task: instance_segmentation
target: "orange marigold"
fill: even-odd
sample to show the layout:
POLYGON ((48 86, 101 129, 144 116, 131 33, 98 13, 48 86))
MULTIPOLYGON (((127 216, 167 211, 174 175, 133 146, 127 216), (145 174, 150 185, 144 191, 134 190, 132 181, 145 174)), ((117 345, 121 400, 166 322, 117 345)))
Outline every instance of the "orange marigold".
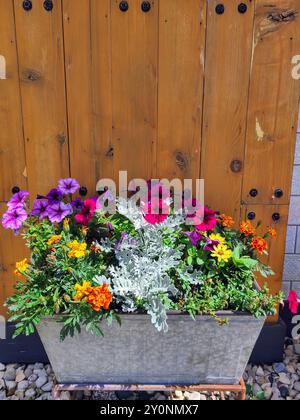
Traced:
POLYGON ((85 298, 86 302, 91 304, 94 311, 99 312, 102 308, 106 310, 108 310, 110 305, 112 301, 112 295, 107 284, 103 284, 102 286, 94 287, 93 286, 91 293, 85 298))
POLYGON ((219 224, 220 224, 225 228, 231 228, 235 223, 234 219, 230 216, 224 215, 226 214, 221 214, 218 219, 219 224))
POLYGON ((271 237, 276 238, 277 236, 277 232, 275 228, 269 227, 268 229, 268 233, 271 237))
POLYGON ((257 250, 260 254, 263 254, 266 250, 267 252, 268 247, 267 243, 264 239, 260 237, 257 237, 252 239, 252 245, 253 249, 257 250))
POLYGON ((256 230, 255 229, 252 225, 250 221, 245 221, 247 222, 242 222, 240 225, 240 230, 245 236, 254 235, 256 234, 256 230))

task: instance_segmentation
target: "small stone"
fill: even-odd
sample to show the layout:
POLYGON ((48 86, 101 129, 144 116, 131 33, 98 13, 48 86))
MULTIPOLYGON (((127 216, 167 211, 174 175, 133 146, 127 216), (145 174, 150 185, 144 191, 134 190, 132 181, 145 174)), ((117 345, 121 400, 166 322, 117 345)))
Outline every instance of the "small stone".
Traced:
POLYGON ((288 376, 286 376, 288 375, 284 373, 280 373, 279 376, 279 381, 281 384, 290 385, 291 382, 288 376))
POLYGON ((61 392, 60 396, 60 400, 71 400, 71 395, 69 391, 64 391, 62 392, 61 392))
POLYGON ((29 383, 34 383, 38 378, 38 376, 34 374, 32 374, 28 379, 29 383))
POLYGON ((33 373, 33 370, 27 367, 24 372, 24 374, 27 380, 33 373))
POLYGON ((296 394, 295 400, 300 400, 300 394, 298 394, 297 396, 296 394))
POLYGON ((17 372, 16 378, 16 382, 18 383, 23 381, 27 378, 26 377, 23 371, 18 371, 20 372, 17 372))
POLYGON ((3 377, 5 381, 15 381, 16 377, 16 369, 14 368, 9 368, 11 369, 7 369, 3 377))
POLYGON ((4 391, 0 391, 0 400, 6 400, 7 396, 6 398, 6 392, 4 391))
POLYGON ((33 373, 39 377, 43 377, 47 376, 47 374, 45 370, 46 369, 35 369, 34 368, 33 373))
POLYGON ((175 391, 174 394, 176 398, 183 398, 183 392, 181 391, 175 391))
POLYGON ((6 368, 4 364, 0 363, 0 372, 2 372, 6 370, 6 368))
POLYGON ((267 387, 263 389, 265 397, 266 400, 270 400, 273 394, 273 392, 272 388, 268 385, 267 387))
POLYGON ((25 380, 19 383, 18 384, 17 389, 20 391, 24 391, 28 388, 29 384, 29 382, 25 380))
POLYGON ((287 398, 289 395, 289 391, 288 387, 284 386, 280 386, 282 387, 279 387, 279 390, 282 398, 287 398))
POLYGON ((273 363, 273 368, 274 372, 278 374, 282 373, 286 373, 286 368, 284 363, 275 363, 274 365, 273 363))
POLYGON ((293 367, 295 366, 289 365, 286 367, 286 371, 291 374, 295 374, 296 373, 296 369, 293 367))
POLYGON ((17 400, 23 400, 24 398, 24 391, 21 391, 17 390, 14 395, 19 399, 17 400))
POLYGON ((34 365, 34 369, 44 369, 44 365, 41 363, 35 363, 34 365))
POLYGON ((281 396, 280 392, 278 388, 273 388, 273 394, 271 400, 273 401, 277 401, 282 399, 281 396))
POLYGON ((42 391, 47 392, 53 391, 52 390, 54 386, 53 382, 49 382, 47 383, 43 386, 41 387, 42 391))
POLYGON ((28 389, 25 393, 25 397, 28 399, 34 399, 36 395, 36 393, 34 389, 28 389))
POLYGON ((258 376, 256 381, 259 385, 263 385, 267 383, 267 381, 264 377, 260 376, 258 376))
POLYGON ((40 377, 36 380, 36 384, 37 388, 42 388, 47 382, 47 378, 46 376, 42 376, 40 377))
POLYGON ((256 396, 260 393, 262 392, 262 388, 257 384, 254 384, 253 388, 253 392, 254 396, 256 396))
POLYGON ((6 387, 8 396, 12 396, 15 392, 17 387, 17 383, 14 381, 6 381, 6 387))
POLYGON ((256 371, 256 375, 259 376, 264 376, 265 374, 264 369, 263 371, 262 367, 258 367, 258 369, 256 371))
POLYGON ((297 355, 300 355, 300 344, 295 344, 294 346, 294 350, 297 355))
POLYGON ((294 386, 293 388, 298 392, 300 392, 300 382, 296 382, 295 381, 294 386))
MULTIPOLYGON (((188 400, 199 401, 201 398, 201 394, 198 392, 191 392, 188 397, 188 400)), ((206 400, 206 397, 205 398, 206 400)))

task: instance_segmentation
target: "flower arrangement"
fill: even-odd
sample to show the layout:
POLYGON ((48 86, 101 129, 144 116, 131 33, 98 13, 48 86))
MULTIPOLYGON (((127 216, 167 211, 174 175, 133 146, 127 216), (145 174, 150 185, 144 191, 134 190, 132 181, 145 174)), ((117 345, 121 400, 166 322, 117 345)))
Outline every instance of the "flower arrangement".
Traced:
POLYGON ((27 203, 29 193, 24 191, 14 194, 2 219, 3 226, 23 236, 31 252, 31 258, 17 263, 15 273, 20 279, 16 286, 16 292, 7 302, 12 321, 17 323, 15 336, 24 333, 28 335, 34 332, 34 328, 45 316, 57 316, 62 325, 61 339, 81 331, 82 327, 95 334, 102 334, 101 321, 111 323, 114 319, 120 323, 120 313, 148 313, 158 331, 168 331, 168 311, 179 311, 190 314, 194 318, 200 314, 208 314, 218 319, 217 313, 221 310, 241 311, 251 313, 257 317, 274 314, 282 296, 271 296, 266 286, 260 290, 254 286, 256 273, 260 273, 265 277, 272 275, 272 270, 260 261, 260 256, 268 252, 267 238, 276 236, 276 231, 270 228, 263 237, 257 236, 257 228, 248 221, 241 223, 238 230, 233 229, 235 222, 229 215, 220 215, 205 206, 203 218, 197 212, 189 217, 195 220, 194 226, 186 224, 183 212, 175 212, 171 200, 165 200, 158 196, 150 203, 150 194, 138 207, 132 199, 117 198, 116 203, 116 212, 109 215, 96 196, 83 201, 75 196, 80 187, 75 179, 64 179, 46 196, 38 196, 30 210, 27 203), (153 206, 160 211, 152 215, 153 206))

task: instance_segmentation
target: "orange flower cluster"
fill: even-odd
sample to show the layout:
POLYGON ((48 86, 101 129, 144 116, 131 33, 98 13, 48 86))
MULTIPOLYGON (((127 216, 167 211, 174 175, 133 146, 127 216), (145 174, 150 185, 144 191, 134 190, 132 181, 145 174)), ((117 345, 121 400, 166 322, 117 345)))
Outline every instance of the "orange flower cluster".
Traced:
POLYGON ((219 224, 220 224, 225 228, 231 228, 235 223, 234 219, 230 216, 224 215, 226 214, 221 214, 218 219, 219 224))
POLYGON ((268 246, 266 241, 261 237, 256 237, 252 239, 252 245, 253 249, 257 250, 260 254, 262 254, 266 251, 268 250, 268 246))
POLYGON ((275 228, 269 227, 268 230, 268 235, 274 238, 277 238, 277 232, 275 228))
POLYGON ((256 230, 252 225, 250 221, 245 221, 247 222, 242 222, 240 225, 240 229, 241 233, 242 233, 246 236, 254 235, 256 234, 256 230))
POLYGON ((87 303, 91 304, 94 311, 98 312, 102 309, 108 310, 110 305, 112 301, 112 295, 107 284, 104 284, 101 286, 92 287, 90 282, 84 282, 82 286, 78 284, 74 287, 77 293, 74 300, 79 302, 84 298, 87 303))

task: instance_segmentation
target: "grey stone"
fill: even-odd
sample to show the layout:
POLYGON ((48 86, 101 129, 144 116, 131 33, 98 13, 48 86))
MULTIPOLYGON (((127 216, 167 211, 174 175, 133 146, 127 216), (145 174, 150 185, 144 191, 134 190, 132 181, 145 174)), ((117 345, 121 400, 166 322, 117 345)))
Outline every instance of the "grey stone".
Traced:
POLYGON ((25 397, 28 399, 34 399, 36 395, 36 391, 33 389, 28 389, 25 393, 25 397))
POLYGON ((69 391, 63 391, 60 396, 60 400, 71 400, 71 395, 69 391))
POLYGON ((34 369, 41 370, 45 369, 44 368, 44 365, 41 363, 35 363, 34 365, 34 369))
POLYGON ((7 394, 8 396, 12 396, 16 390, 17 388, 17 383, 14 381, 5 381, 6 385, 7 394))
POLYGON ((20 391, 25 391, 29 386, 29 382, 24 380, 24 381, 18 383, 17 389, 20 391))
POLYGON ((284 363, 275 363, 274 365, 273 363, 273 368, 274 372, 278 374, 282 373, 286 373, 286 367, 284 363))
POLYGON ((199 401, 201 398, 201 394, 198 392, 191 392, 188 397, 187 399, 190 400, 195 401, 199 401))
POLYGON ((6 370, 3 377, 5 380, 6 381, 15 381, 16 377, 16 369, 14 368, 10 368, 6 370))
POLYGON ((32 374, 28 379, 29 383, 31 383, 35 382, 38 378, 38 376, 34 374, 32 374))
POLYGON ((5 371, 6 367, 4 364, 0 363, 0 372, 1 372, 5 371))
POLYGON ((27 367, 24 372, 24 374, 27 380, 33 373, 33 370, 32 369, 27 367))
POLYGON ((42 376, 40 377, 36 380, 36 384, 37 388, 42 388, 47 382, 47 378, 46 376, 42 376))
POLYGON ((6 392, 4 391, 0 391, 0 400, 6 400, 7 396, 6 397, 6 392))
POLYGON ((285 252, 288 254, 294 254, 295 252, 296 244, 297 226, 288 226, 287 229, 286 248, 285 252))
POLYGON ((37 375, 38 377, 42 377, 47 376, 46 370, 44 369, 34 369, 33 372, 33 374, 37 375))
POLYGON ((259 376, 264 376, 265 374, 264 369, 263 371, 262 367, 258 367, 258 369, 256 371, 256 375, 259 376))
POLYGON ((53 391, 52 390, 54 386, 53 382, 49 382, 47 383, 43 386, 41 387, 42 391, 47 392, 53 391))
POLYGON ((300 344, 295 344, 294 346, 295 352, 297 355, 300 355, 300 344))
POLYGON ((293 388, 298 392, 300 392, 300 382, 295 382, 293 388))
POLYGON ((20 372, 17 372, 16 378, 16 382, 18 383, 23 381, 27 378, 26 377, 23 371, 18 371, 20 372))

